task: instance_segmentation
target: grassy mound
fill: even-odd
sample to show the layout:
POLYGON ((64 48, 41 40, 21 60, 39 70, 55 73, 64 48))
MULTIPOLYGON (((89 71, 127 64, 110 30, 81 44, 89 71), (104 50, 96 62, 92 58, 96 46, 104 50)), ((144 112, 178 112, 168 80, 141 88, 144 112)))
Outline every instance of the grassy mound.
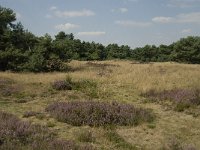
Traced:
POLYGON ((139 108, 135 108, 134 106, 127 104, 111 103, 111 104, 99 102, 93 102, 87 101, 89 102, 68 102, 70 103, 61 102, 55 103, 47 107, 46 110, 48 112, 59 121, 74 125, 75 126, 87 125, 92 126, 96 126, 115 125, 119 125, 123 126, 130 125, 137 125, 142 122, 149 122, 153 120, 154 116, 150 111, 145 109, 139 108))

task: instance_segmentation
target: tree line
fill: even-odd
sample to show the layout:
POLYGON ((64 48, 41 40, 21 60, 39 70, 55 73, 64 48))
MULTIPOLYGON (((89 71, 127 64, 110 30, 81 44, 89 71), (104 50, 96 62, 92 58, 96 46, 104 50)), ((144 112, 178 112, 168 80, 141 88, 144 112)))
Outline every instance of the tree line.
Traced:
POLYGON ((27 30, 25 30, 23 26, 20 22, 16 23, 16 15, 11 9, 2 7, 0 5, 0 70, 3 71, 7 70, 16 71, 31 71, 35 72, 54 71, 63 71, 68 69, 66 62, 73 60, 100 60, 123 59, 136 60, 142 62, 160 62, 173 61, 185 63, 193 63, 200 64, 200 37, 196 36, 189 36, 189 37, 180 39, 180 40, 169 45, 162 45, 158 46, 152 45, 147 45, 143 47, 132 49, 126 45, 119 46, 118 44, 110 44, 106 46, 99 43, 82 41, 79 39, 75 39, 73 33, 67 34, 63 31, 59 32, 53 39, 48 33, 43 36, 37 36, 27 30))

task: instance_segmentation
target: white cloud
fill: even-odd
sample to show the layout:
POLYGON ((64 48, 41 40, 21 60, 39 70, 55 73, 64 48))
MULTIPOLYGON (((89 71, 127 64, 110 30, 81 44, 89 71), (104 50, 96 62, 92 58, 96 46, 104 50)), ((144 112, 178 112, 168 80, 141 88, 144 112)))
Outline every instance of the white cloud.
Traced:
POLYGON ((94 12, 90 10, 84 9, 85 10, 77 11, 58 11, 60 10, 56 11, 55 10, 55 14, 57 17, 64 18, 78 17, 89 16, 93 16, 96 14, 94 12))
POLYGON ((80 36, 99 36, 107 34, 105 33, 107 32, 96 31, 94 32, 78 32, 77 35, 80 36))
POLYGON ((16 18, 17 20, 22 18, 22 16, 18 11, 16 14, 16 18))
POLYGON ((55 29, 59 30, 63 30, 63 31, 71 29, 77 28, 80 26, 78 25, 73 24, 69 23, 65 23, 67 24, 60 24, 55 26, 55 29))
POLYGON ((52 6, 51 5, 50 10, 57 10, 57 7, 56 6, 52 6))
POLYGON ((190 29, 184 29, 180 32, 183 34, 188 34, 192 32, 192 30, 190 29))
POLYGON ((115 22, 116 24, 128 27, 148 27, 152 25, 152 23, 148 22, 139 22, 128 20, 124 21, 117 21, 115 22))
POLYGON ((155 17, 151 20, 154 22, 159 23, 168 23, 173 22, 174 19, 171 17, 155 17))
POLYGON ((119 9, 121 13, 125 13, 129 10, 126 8, 119 8, 119 9))
POLYGON ((190 13, 180 14, 174 17, 162 17, 164 16, 155 17, 151 20, 154 22, 159 23, 195 23, 200 24, 200 12, 194 12, 190 13))

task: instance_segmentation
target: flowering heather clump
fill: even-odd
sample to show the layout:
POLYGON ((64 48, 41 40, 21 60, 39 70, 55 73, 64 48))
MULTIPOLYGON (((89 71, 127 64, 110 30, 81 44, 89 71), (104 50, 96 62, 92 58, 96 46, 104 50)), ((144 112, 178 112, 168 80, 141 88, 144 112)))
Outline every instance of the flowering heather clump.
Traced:
POLYGON ((63 122, 77 126, 85 125, 94 126, 116 125, 136 125, 140 123, 141 122, 148 122, 152 121, 154 117, 150 110, 143 109, 139 108, 135 108, 134 106, 128 104, 124 104, 114 103, 110 104, 101 102, 92 102, 88 101, 90 102, 68 102, 70 103, 61 102, 55 103, 47 107, 46 110, 48 112, 59 121, 63 122))
POLYGON ((12 96, 10 95, 19 93, 20 89, 20 87, 12 85, 14 82, 10 79, 4 78, 0 78, 0 94, 4 96, 12 96))
POLYGON ((0 87, 1 87, 8 84, 12 84, 14 82, 10 79, 4 78, 0 78, 0 87))
POLYGON ((44 150, 42 149, 49 150, 63 150, 68 149, 75 150, 80 149, 80 150, 84 149, 84 147, 89 150, 93 149, 92 148, 91 146, 87 146, 83 147, 75 143, 72 141, 68 141, 60 140, 56 139, 56 137, 54 133, 49 130, 45 126, 37 125, 32 125, 28 122, 21 121, 20 119, 15 116, 14 115, 3 112, 0 111, 0 150, 15 149, 19 150, 23 149, 38 150, 44 150))
POLYGON ((49 140, 53 139, 53 135, 48 129, 43 126, 37 125, 32 125, 28 122, 21 121, 20 119, 15 116, 14 115, 2 112, 0 112, 0 149, 8 149, 16 144, 16 145, 20 146, 21 145, 25 145, 30 144, 30 146, 33 141, 37 142, 40 141, 45 141, 43 140, 49 139, 49 140))
POLYGON ((40 113, 41 115, 41 113, 33 111, 28 111, 24 113, 23 116, 25 118, 26 118, 39 115, 40 113))
POLYGON ((60 90, 72 90, 72 84, 71 83, 64 80, 58 80, 60 81, 56 81, 53 83, 52 84, 53 89, 60 90))
POLYGON ((178 110, 182 111, 184 108, 189 107, 193 105, 200 105, 200 90, 194 89, 174 89, 172 90, 164 91, 159 93, 153 90, 151 90, 148 92, 144 94, 141 94, 145 97, 149 98, 153 100, 159 101, 166 100, 170 100, 174 103, 177 104, 176 106, 178 110))

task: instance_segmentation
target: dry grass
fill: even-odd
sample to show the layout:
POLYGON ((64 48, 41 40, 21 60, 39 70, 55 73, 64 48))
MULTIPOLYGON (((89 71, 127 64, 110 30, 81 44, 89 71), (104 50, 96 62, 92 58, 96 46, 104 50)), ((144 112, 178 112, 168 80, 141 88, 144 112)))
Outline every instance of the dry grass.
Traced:
POLYGON ((38 74, 30 73, 22 73, 0 72, 0 79, 11 79, 13 82, 12 86, 20 86, 23 91, 23 99, 28 101, 25 103, 17 103, 16 100, 21 99, 21 97, 11 96, 0 96, 0 110, 16 114, 17 116, 22 117, 25 112, 29 111, 40 112, 44 115, 42 119, 39 119, 34 116, 29 118, 22 118, 25 120, 46 125, 50 122, 54 124, 52 128, 56 130, 60 137, 65 139, 76 140, 75 133, 83 128, 88 128, 88 130, 92 130, 96 140, 92 145, 99 149, 116 149, 116 143, 111 141, 107 140, 105 136, 106 130, 102 128, 80 127, 74 127, 65 123, 58 122, 49 116, 44 110, 48 105, 58 101, 67 102, 77 100, 82 101, 92 99, 90 100, 107 101, 117 101, 121 103, 127 103, 146 108, 151 108, 156 114, 156 121, 150 124, 145 124, 135 127, 117 127, 116 130, 117 134, 126 141, 139 149, 159 149, 166 140, 174 136, 184 143, 195 145, 197 149, 200 149, 200 117, 194 117, 185 113, 174 112, 173 110, 167 110, 161 105, 153 103, 143 103, 141 94, 152 90, 159 92, 165 90, 195 88, 200 88, 200 65, 195 65, 172 63, 135 64, 130 61, 114 61, 92 62, 92 64, 87 62, 72 61, 70 64, 74 71, 66 73, 60 73, 56 72, 52 73, 42 73, 38 74), (95 98, 90 96, 87 92, 91 92, 93 89, 87 88, 89 89, 85 92, 79 90, 65 91, 57 91, 51 88, 51 83, 57 80, 62 80, 66 78, 66 76, 72 77, 73 81, 90 80, 95 81, 97 85, 96 94, 99 95, 95 98))

